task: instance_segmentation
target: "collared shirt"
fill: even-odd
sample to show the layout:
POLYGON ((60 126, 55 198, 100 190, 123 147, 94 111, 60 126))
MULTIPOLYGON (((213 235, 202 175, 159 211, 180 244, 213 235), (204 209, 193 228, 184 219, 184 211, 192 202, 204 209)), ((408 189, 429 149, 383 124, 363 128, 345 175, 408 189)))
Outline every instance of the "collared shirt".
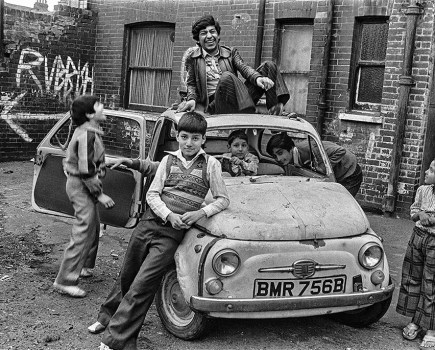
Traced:
MULTIPOLYGON (((416 214, 421 211, 423 211, 431 216, 435 216, 435 195, 433 192, 433 185, 421 185, 417 190, 415 200, 413 204, 411 205, 410 210, 411 218, 416 214)), ((424 231, 428 232, 435 235, 435 226, 424 226, 420 223, 420 219, 416 222, 416 226, 424 231)))
MULTIPOLYGON (((209 217, 227 208, 229 204, 229 198, 222 174, 220 162, 215 158, 209 155, 207 163, 207 179, 210 184, 210 188, 214 201, 201 208, 205 212, 207 217, 209 217)), ((167 176, 166 171, 168 156, 165 156, 160 163, 153 181, 147 193, 146 198, 147 202, 154 213, 166 222, 168 216, 171 212, 167 207, 165 203, 161 200, 161 196, 167 176)), ((180 150, 173 152, 168 152, 178 158, 186 169, 190 168, 190 167, 201 154, 206 154, 202 148, 193 159, 189 161, 184 158, 180 150)))
POLYGON ((202 54, 205 60, 206 64, 206 72, 207 90, 208 97, 214 94, 216 90, 217 85, 222 74, 222 70, 219 66, 218 60, 220 56, 219 51, 213 56, 208 53, 202 49, 202 54))

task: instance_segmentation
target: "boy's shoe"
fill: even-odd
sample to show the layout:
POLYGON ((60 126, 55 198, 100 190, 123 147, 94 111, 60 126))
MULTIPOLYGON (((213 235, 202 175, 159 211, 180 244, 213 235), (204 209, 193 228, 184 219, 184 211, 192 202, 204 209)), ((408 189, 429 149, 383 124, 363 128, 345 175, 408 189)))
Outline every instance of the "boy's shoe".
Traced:
POLYGON ((53 284, 54 289, 61 294, 65 294, 75 298, 82 298, 86 296, 86 291, 83 290, 77 286, 67 286, 59 284, 55 282, 53 284))
POLYGON ((98 334, 104 331, 106 327, 98 321, 96 322, 87 328, 90 333, 94 334, 98 334))
POLYGON ((113 349, 106 345, 107 344, 101 343, 100 344, 99 350, 113 350, 113 349))
POLYGON ((93 275, 93 273, 91 269, 87 268, 82 268, 81 272, 80 273, 80 277, 87 278, 92 277, 93 275))

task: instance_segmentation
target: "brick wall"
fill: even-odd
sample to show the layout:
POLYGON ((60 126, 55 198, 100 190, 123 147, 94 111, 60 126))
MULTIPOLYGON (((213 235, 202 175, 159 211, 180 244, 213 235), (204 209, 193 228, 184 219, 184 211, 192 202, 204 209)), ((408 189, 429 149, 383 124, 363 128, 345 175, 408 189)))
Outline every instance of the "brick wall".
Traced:
MULTIPOLYGON (((327 88, 329 108, 324 126, 323 137, 343 144, 355 152, 363 168, 364 181, 357 199, 364 206, 381 210, 387 189, 397 117, 397 108, 399 93, 399 77, 402 73, 402 64, 405 46, 406 18, 405 12, 409 2, 392 0, 372 1, 354 0, 335 0, 329 75, 327 88), (356 16, 389 16, 389 29, 381 113, 382 121, 378 123, 370 123, 340 120, 338 115, 349 111, 349 94, 348 83, 353 31, 356 16)), ((430 58, 433 53, 433 18, 434 6, 433 2, 425 2, 423 15, 418 19, 412 76, 417 84, 410 90, 408 113, 399 178, 396 212, 407 214, 422 172, 423 146, 427 113, 430 76, 433 74, 433 63, 430 58)))
MULTIPOLYGON (((397 119, 399 84, 405 45, 406 19, 405 12, 410 0, 321 0, 303 1, 267 0, 266 4, 262 60, 276 60, 276 32, 280 24, 309 19, 314 24, 306 119, 319 129, 322 137, 339 143, 356 153, 364 173, 364 182, 357 198, 363 206, 374 209, 381 209, 387 188, 397 119), (342 117, 350 112, 349 78, 351 62, 353 37, 356 17, 384 16, 389 18, 389 27, 387 53, 380 117, 374 121, 369 119, 357 121, 342 117), (321 106, 323 102, 327 113, 322 114, 321 106), (330 39, 330 52, 325 51, 330 39)), ((35 50, 46 51, 49 63, 58 54, 62 55, 64 65, 66 56, 71 55, 73 62, 89 62, 93 67, 93 81, 94 91, 110 107, 123 107, 125 74, 126 26, 147 22, 167 22, 175 25, 175 33, 170 98, 171 102, 178 99, 178 90, 182 81, 182 62, 185 51, 196 44, 191 37, 191 23, 203 14, 212 14, 222 24, 221 41, 225 45, 237 47, 247 64, 254 65, 260 0, 164 0, 160 1, 146 0, 117 1, 113 0, 94 0, 90 2, 91 12, 62 13, 56 23, 62 22, 61 29, 53 23, 49 32, 42 35, 36 31, 31 42, 35 50), (91 53, 93 35, 82 38, 88 50, 71 50, 69 45, 61 46, 60 37, 71 42, 89 29, 92 34, 96 26, 95 59, 91 53), (49 40, 56 45, 43 45, 49 40), (98 25, 95 20, 98 12, 98 25), (80 30, 81 24, 86 30, 80 30)), ((397 212, 406 213, 412 201, 421 174, 424 143, 428 114, 430 85, 433 72, 434 2, 420 2, 424 6, 422 14, 418 20, 412 73, 416 83, 410 92, 403 150, 398 187, 397 212)), ((20 84, 26 87, 28 102, 13 108, 19 112, 26 106, 27 110, 41 110, 40 99, 31 100, 32 94, 44 94, 46 110, 59 111, 67 105, 59 95, 43 93, 27 69, 26 75, 21 75, 20 84)), ((7 100, 9 91, 17 91, 16 67, 23 45, 16 33, 14 41, 19 47, 9 43, 7 47, 12 51, 8 84, 0 82, 2 100, 7 100)), ((26 17, 26 21, 37 21, 28 27, 46 28, 37 22, 39 17, 33 14, 26 17)), ((8 31, 13 23, 7 21, 6 25, 8 31)), ((7 15, 11 16, 12 10, 6 8, 7 15)), ((3 122, 2 127, 7 127, 10 134, 10 127, 3 122)), ((6 30, 6 37, 10 38, 12 34, 6 30)), ((22 124, 30 122, 24 118, 22 124)), ((44 77, 39 80, 44 85, 44 77)))
POLYGON ((30 159, 35 153, 36 147, 46 133, 54 124, 61 114, 68 110, 72 99, 79 94, 93 92, 94 57, 97 16, 95 12, 60 5, 54 13, 41 13, 18 6, 5 4, 4 32, 6 63, 6 71, 0 73, 0 161, 30 159))

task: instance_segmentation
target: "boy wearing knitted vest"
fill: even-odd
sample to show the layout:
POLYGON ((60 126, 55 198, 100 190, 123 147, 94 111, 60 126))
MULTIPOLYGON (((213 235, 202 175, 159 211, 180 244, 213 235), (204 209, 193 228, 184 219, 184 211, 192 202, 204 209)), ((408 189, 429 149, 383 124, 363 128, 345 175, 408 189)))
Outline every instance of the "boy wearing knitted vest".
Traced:
POLYGON ((201 218, 211 216, 227 208, 229 204, 228 194, 222 176, 221 165, 217 159, 206 154, 202 148, 208 123, 200 113, 188 112, 181 117, 177 127, 177 140, 179 144, 179 150, 170 153, 162 159, 146 197, 149 208, 133 233, 125 256, 121 273, 121 282, 122 300, 106 326, 101 345, 99 350, 137 350, 137 338, 148 310, 151 305, 164 273, 174 260, 174 254, 187 229, 201 218), (209 189, 215 201, 203 206, 203 201, 209 189))

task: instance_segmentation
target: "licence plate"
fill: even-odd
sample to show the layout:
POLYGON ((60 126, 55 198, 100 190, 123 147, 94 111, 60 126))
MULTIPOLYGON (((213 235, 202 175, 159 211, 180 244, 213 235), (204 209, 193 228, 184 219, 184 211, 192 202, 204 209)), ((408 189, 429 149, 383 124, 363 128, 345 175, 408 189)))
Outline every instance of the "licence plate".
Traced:
POLYGON ((327 277, 323 278, 307 279, 256 279, 254 286, 254 298, 268 297, 277 298, 282 297, 303 296, 307 296, 345 293, 346 278, 345 274, 339 276, 327 277))

